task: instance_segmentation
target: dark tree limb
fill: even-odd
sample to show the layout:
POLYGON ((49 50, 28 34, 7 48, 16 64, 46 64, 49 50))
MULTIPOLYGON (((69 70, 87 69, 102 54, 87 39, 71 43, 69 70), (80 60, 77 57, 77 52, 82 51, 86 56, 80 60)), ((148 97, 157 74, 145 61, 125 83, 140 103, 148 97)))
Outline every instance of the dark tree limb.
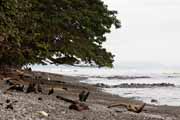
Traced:
POLYGON ((79 102, 77 101, 75 101, 61 96, 56 96, 56 98, 64 101, 70 103, 75 104, 79 102))
POLYGON ((145 103, 143 103, 143 104, 139 106, 125 103, 118 103, 120 104, 116 104, 108 106, 108 108, 117 107, 121 106, 124 107, 129 111, 137 113, 143 112, 142 111, 145 106, 145 103))
POLYGON ((71 106, 70 104, 69 109, 71 109, 79 111, 89 110, 88 104, 87 106, 85 103, 84 103, 72 100, 61 96, 57 96, 55 97, 66 102, 71 103, 71 106))
POLYGON ((54 93, 54 88, 53 87, 49 90, 48 95, 50 95, 54 93))
POLYGON ((79 101, 83 102, 87 102, 86 101, 89 96, 90 92, 87 92, 87 93, 84 91, 82 91, 79 95, 79 101))

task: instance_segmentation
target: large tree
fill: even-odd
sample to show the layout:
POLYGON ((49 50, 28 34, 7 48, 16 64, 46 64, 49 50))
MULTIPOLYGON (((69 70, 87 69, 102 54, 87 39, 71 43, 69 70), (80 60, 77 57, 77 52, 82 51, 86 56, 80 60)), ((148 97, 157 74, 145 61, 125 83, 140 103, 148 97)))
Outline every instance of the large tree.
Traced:
POLYGON ((92 64, 96 64, 100 66, 107 66, 111 67, 113 60, 113 55, 104 48, 103 49, 102 44, 106 39, 105 34, 110 32, 112 25, 119 29, 120 23, 116 16, 117 12, 115 11, 108 10, 108 7, 100 0, 0 0, 0 66, 6 65, 15 67, 20 66, 20 67, 27 64, 41 63, 45 60, 49 59, 55 64, 72 64, 77 63, 81 61, 92 64))

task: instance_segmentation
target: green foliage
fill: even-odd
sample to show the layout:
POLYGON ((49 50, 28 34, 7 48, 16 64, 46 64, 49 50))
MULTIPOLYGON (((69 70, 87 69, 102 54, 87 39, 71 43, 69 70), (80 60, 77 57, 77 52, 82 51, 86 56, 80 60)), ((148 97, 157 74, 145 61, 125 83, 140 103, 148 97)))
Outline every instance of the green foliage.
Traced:
POLYGON ((62 63, 72 64, 76 63, 80 61, 84 61, 87 63, 94 63, 100 66, 107 66, 111 67, 113 60, 113 55, 102 47, 102 43, 106 40, 105 34, 110 32, 112 25, 115 25, 116 29, 120 27, 120 23, 116 17, 117 12, 108 10, 108 7, 100 0, 24 0, 0 0, 0 65, 6 64, 9 65, 16 66, 16 65, 20 66, 28 64, 40 63, 44 60, 49 59, 55 64, 64 64, 62 63))

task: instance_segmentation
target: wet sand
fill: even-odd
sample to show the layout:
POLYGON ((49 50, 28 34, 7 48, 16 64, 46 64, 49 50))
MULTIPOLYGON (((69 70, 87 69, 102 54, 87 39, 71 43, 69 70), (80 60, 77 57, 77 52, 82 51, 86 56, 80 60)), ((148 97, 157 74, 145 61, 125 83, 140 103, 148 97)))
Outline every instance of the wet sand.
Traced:
POLYGON ((79 82, 81 80, 87 78, 77 77, 73 77, 61 75, 47 73, 39 72, 34 72, 35 76, 36 75, 42 76, 42 81, 41 81, 43 89, 43 93, 26 93, 13 91, 9 94, 3 94, 2 91, 8 87, 4 85, 4 81, 0 82, 1 93, 0 98, 0 120, 59 120, 180 120, 180 107, 164 106, 156 106, 147 104, 141 113, 135 113, 127 111, 125 108, 121 107, 111 108, 111 109, 106 107, 110 105, 116 103, 124 103, 140 105, 143 103, 141 101, 137 101, 130 99, 117 96, 102 92, 100 88, 79 82), (78 100, 79 93, 84 90, 90 91, 90 95, 86 103, 89 106, 90 110, 86 110, 81 112, 69 109, 70 104, 62 100, 57 99, 56 96, 58 95, 74 100, 78 100), (53 95, 47 95, 48 91, 52 86, 55 90, 53 95), (38 111, 42 111, 47 112, 48 116, 39 115, 38 111), (13 103, 13 109, 6 107, 11 103, 13 103), (49 80, 47 80, 47 77, 52 78, 49 80), (7 103, 7 101, 8 100, 11 102, 7 103))

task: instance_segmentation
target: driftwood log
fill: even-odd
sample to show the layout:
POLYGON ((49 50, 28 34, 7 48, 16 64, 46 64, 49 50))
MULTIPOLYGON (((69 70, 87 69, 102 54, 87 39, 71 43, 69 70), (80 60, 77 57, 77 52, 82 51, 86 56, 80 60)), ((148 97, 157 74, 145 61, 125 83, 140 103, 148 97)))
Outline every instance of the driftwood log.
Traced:
POLYGON ((75 104, 79 102, 77 101, 75 101, 61 96, 56 96, 56 98, 64 101, 70 103, 75 104))
POLYGON ((137 113, 143 112, 142 111, 145 106, 145 103, 144 103, 141 105, 136 105, 124 103, 118 103, 120 104, 116 104, 108 106, 108 108, 117 107, 121 106, 124 107, 129 111, 137 113))
POLYGON ((48 95, 50 95, 54 93, 54 88, 52 86, 51 89, 49 89, 48 95))
MULTIPOLYGON (((32 93, 30 92, 38 93, 42 93, 42 89, 41 84, 43 79, 34 74, 28 74, 22 71, 23 72, 16 70, 12 72, 14 73, 9 73, 8 76, 10 75, 10 77, 7 77, 3 79, 5 82, 5 84, 9 86, 5 91, 4 94, 9 93, 9 92, 14 90, 16 91, 20 91, 26 93, 32 93)), ((83 102, 87 102, 86 101, 89 96, 90 92, 88 91, 83 91, 79 94, 79 98, 78 101, 73 100, 60 96, 56 96, 56 98, 62 100, 66 102, 71 103, 69 107, 69 109, 71 109, 79 111, 89 110, 89 107, 83 102)), ((51 87, 48 92, 47 94, 50 95, 54 93, 54 89, 55 88, 51 87)), ((64 84, 64 82, 58 81, 58 83, 64 84)), ((11 108, 12 105, 10 105, 9 104, 8 109, 11 108)), ((66 88, 65 88, 66 90, 68 89, 66 88)))
POLYGON ((77 103, 75 104, 71 104, 69 107, 69 109, 71 109, 75 110, 80 111, 80 112, 85 110, 89 110, 88 104, 87 106, 85 103, 77 103))
POLYGON ((33 92, 36 93, 41 92, 42 94, 42 89, 40 85, 40 82, 38 82, 38 79, 36 84, 34 80, 29 81, 28 85, 23 82, 23 80, 16 78, 9 77, 7 78, 2 79, 4 80, 6 85, 10 85, 9 86, 4 92, 5 94, 9 92, 14 90, 22 92, 29 93, 33 92))
POLYGON ((15 85, 12 85, 5 90, 4 93, 5 94, 9 93, 11 90, 15 90, 18 91, 23 92, 24 85, 20 85, 19 84, 15 85))
POLYGON ((87 102, 86 101, 89 96, 90 92, 88 91, 89 92, 83 91, 79 94, 79 101, 83 102, 87 102))
POLYGON ((81 92, 79 96, 79 101, 75 101, 61 96, 56 96, 56 98, 62 100, 66 102, 71 103, 71 106, 70 104, 69 109, 71 109, 79 111, 89 110, 88 104, 87 106, 85 103, 82 102, 85 102, 87 99, 90 93, 91 92, 84 93, 86 92, 81 92))

